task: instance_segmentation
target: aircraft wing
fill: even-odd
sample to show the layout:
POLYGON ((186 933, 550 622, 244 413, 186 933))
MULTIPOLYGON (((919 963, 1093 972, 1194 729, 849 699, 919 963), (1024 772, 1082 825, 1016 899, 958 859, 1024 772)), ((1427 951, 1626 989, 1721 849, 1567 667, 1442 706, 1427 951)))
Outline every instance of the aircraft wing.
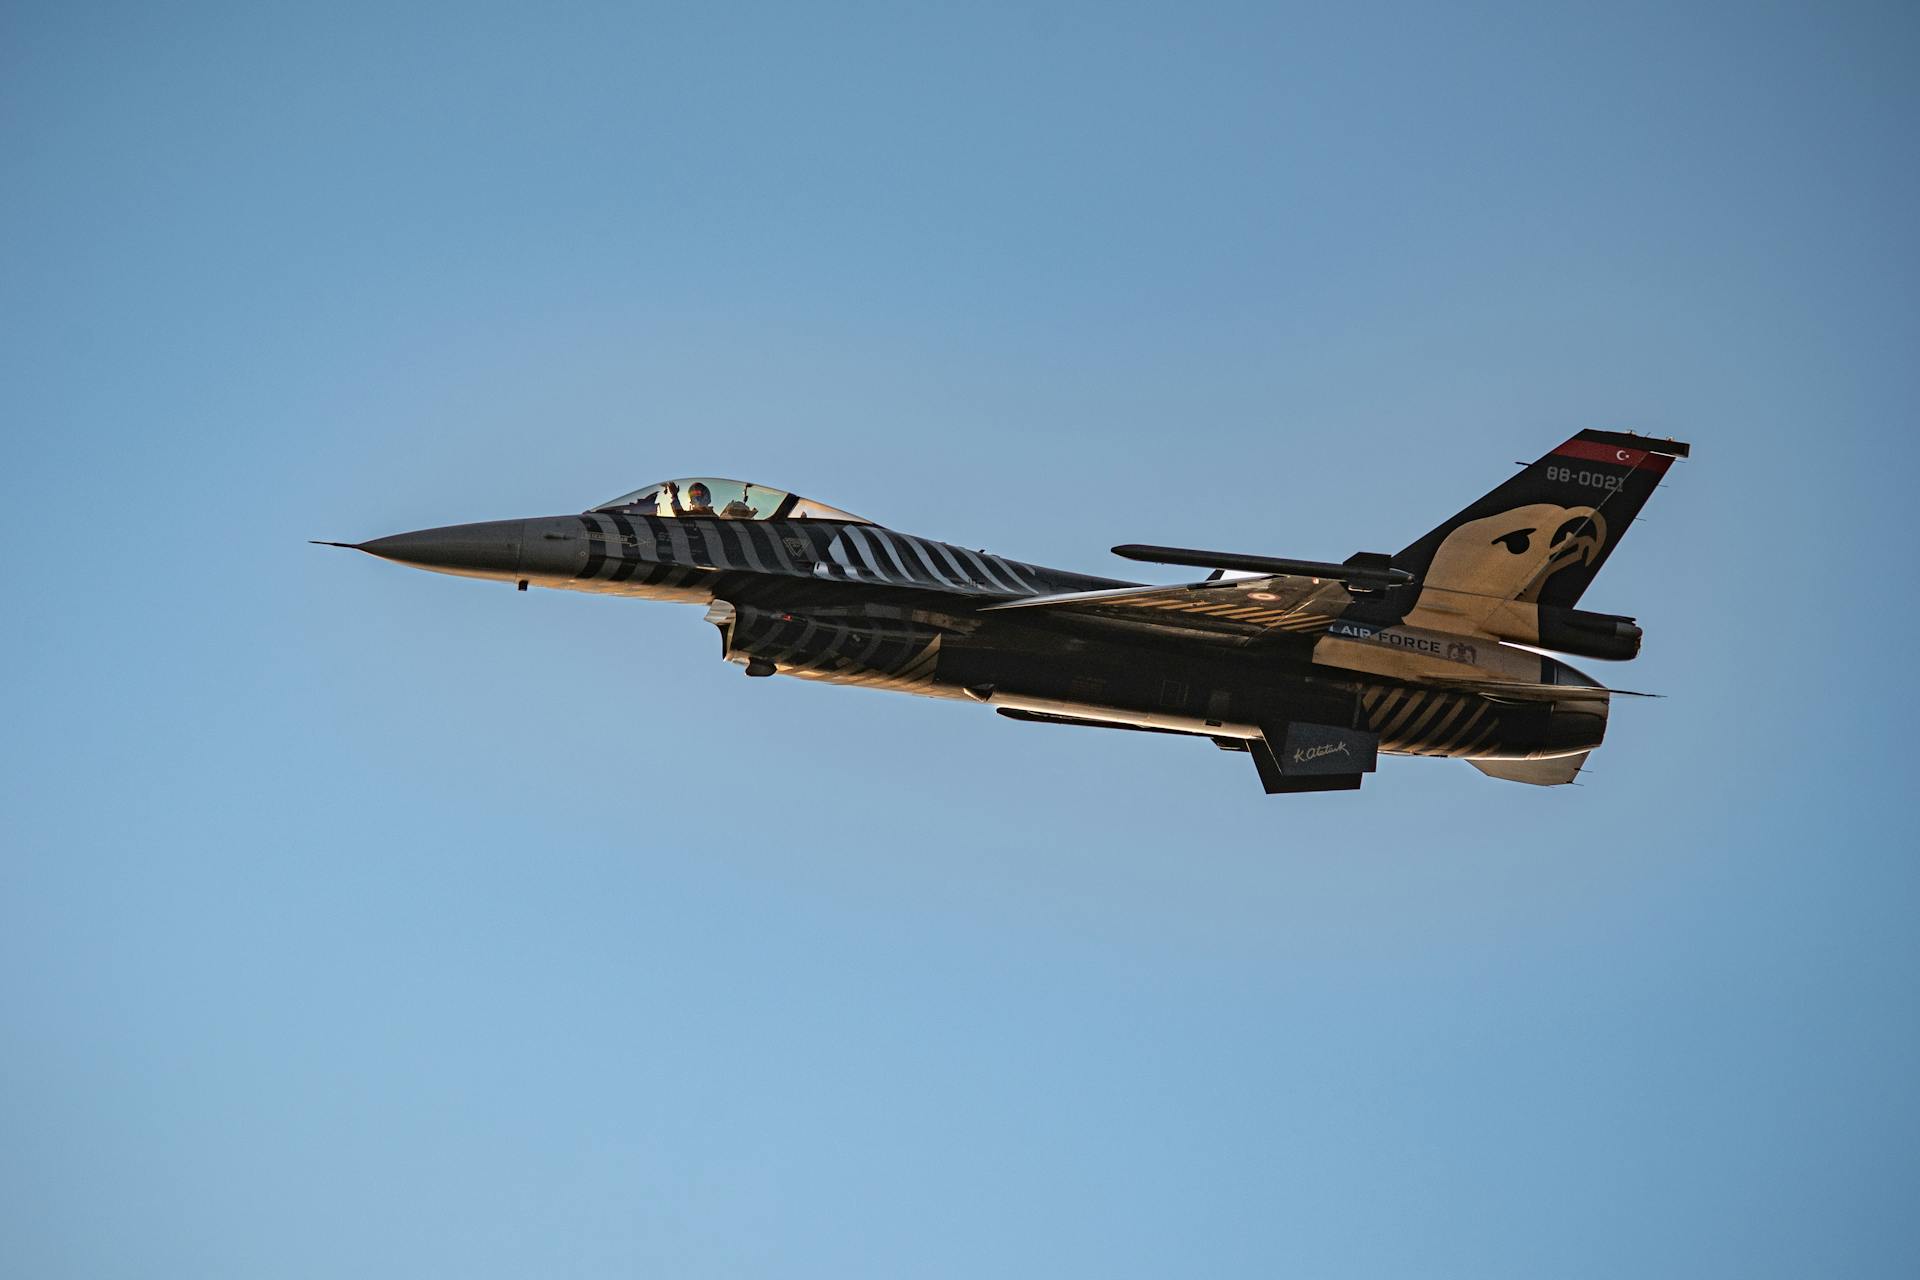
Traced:
POLYGON ((1205 632, 1225 637, 1252 638, 1273 633, 1316 633, 1325 630, 1353 601, 1342 582, 1299 575, 1273 574, 1208 580, 1189 584, 1121 588, 1033 597, 986 606, 983 611, 1036 610, 1048 615, 1108 625, 1157 627, 1189 634, 1205 632))

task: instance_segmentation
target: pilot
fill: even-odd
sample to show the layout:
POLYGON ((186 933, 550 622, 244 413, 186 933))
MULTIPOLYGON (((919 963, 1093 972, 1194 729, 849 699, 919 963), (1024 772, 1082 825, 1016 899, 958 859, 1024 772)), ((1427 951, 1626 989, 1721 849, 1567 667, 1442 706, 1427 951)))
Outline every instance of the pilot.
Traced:
POLYGON ((710 490, 706 484, 696 481, 687 490, 688 504, 683 514, 695 516, 710 516, 714 514, 710 490))

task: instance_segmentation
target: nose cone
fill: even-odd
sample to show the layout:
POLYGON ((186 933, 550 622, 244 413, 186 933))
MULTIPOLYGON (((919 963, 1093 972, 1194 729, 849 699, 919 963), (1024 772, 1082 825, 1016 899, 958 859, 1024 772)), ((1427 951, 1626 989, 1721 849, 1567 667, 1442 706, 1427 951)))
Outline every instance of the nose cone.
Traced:
POLYGON ((358 544, 358 549, 383 558, 439 572, 475 577, 512 578, 520 574, 526 520, 513 520, 465 524, 398 534, 358 544))

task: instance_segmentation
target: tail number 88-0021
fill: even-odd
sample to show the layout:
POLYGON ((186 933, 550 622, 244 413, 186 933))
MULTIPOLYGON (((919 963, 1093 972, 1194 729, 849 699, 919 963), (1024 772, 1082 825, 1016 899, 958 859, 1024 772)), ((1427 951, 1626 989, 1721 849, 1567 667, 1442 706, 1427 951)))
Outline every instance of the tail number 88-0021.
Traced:
POLYGON ((1547 480, 1607 491, 1619 491, 1624 487, 1625 477, 1608 475, 1598 472, 1550 465, 1545 468, 1547 480))

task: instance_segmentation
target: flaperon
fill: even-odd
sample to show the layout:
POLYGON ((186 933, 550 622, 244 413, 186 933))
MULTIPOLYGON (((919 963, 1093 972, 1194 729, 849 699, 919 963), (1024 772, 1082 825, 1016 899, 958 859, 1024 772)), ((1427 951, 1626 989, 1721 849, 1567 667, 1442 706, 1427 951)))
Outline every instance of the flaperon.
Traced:
POLYGON ((1633 619, 1574 607, 1669 467, 1690 446, 1623 433, 1584 430, 1397 554, 1359 553, 1338 564, 1162 547, 1115 547, 1127 559, 1213 569, 1204 582, 1152 587, 1055 570, 892 530, 786 491, 711 477, 652 484, 581 514, 451 526, 343 545, 434 571, 548 587, 703 604, 722 635, 724 656, 754 676, 779 674, 986 703, 1014 720, 1197 736, 1250 756, 1268 793, 1356 789, 1380 752, 1463 758, 1489 776, 1542 785, 1570 782, 1604 735, 1612 691, 1535 647, 1598 659, 1632 659, 1642 636, 1633 619))

